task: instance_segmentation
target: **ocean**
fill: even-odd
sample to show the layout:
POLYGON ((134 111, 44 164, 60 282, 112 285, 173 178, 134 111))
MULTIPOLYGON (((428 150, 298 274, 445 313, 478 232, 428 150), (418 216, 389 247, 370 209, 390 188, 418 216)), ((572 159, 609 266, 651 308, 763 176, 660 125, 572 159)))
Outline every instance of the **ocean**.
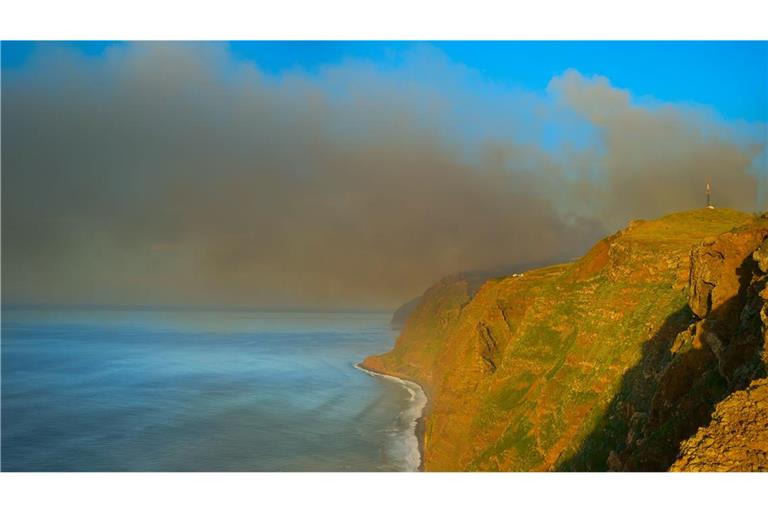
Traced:
POLYGON ((2 319, 2 450, 0 457, 3 471, 416 471, 420 462, 413 424, 424 402, 407 383, 369 374, 355 367, 365 356, 390 350, 396 334, 389 326, 389 315, 353 313, 284 313, 241 311, 4 309, 2 319))

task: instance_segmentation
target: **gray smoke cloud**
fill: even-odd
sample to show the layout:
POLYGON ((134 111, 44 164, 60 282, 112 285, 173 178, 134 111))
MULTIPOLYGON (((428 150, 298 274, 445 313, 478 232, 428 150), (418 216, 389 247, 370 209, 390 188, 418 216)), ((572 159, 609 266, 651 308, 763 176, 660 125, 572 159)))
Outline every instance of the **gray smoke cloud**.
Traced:
POLYGON ((112 48, 100 58, 82 57, 52 45, 42 48, 27 67, 4 73, 2 81, 3 302, 115 304, 174 304, 273 307, 391 307, 421 292, 427 285, 448 273, 570 258, 633 217, 649 217, 702 205, 704 179, 712 178, 718 204, 753 211, 761 173, 754 163, 765 147, 764 126, 727 124, 705 110, 668 104, 637 105, 628 92, 613 87, 604 77, 586 77, 572 70, 553 78, 546 92, 505 90, 426 46, 416 51, 402 64, 388 70, 363 61, 346 62, 309 73, 298 71, 273 76, 230 56, 222 44, 138 43, 112 48))

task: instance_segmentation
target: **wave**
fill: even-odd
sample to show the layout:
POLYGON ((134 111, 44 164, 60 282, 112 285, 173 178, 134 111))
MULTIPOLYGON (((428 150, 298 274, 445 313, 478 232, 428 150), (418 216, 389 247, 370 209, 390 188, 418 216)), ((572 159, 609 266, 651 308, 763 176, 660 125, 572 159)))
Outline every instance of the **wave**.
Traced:
POLYGON ((403 471, 419 471, 422 460, 421 448, 417 432, 419 420, 427 403, 427 396, 422 387, 417 383, 389 375, 376 372, 355 364, 355 368, 375 377, 387 379, 398 383, 404 387, 409 393, 408 405, 400 414, 398 419, 399 427, 395 429, 392 450, 395 456, 401 460, 403 471))

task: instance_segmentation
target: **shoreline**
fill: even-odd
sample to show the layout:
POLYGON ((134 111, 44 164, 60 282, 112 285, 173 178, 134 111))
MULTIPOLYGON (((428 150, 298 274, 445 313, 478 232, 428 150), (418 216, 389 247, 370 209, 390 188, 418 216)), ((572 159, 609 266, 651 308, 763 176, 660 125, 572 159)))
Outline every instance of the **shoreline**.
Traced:
POLYGON ((424 446, 425 424, 425 412, 428 406, 429 398, 423 387, 419 383, 393 375, 386 374, 366 367, 362 362, 354 364, 354 367, 372 376, 393 380, 397 381, 407 389, 412 395, 411 401, 417 398, 419 392, 423 397, 423 403, 418 413, 418 417, 413 420, 413 434, 416 439, 418 450, 419 461, 415 471, 422 472, 424 469, 424 446))

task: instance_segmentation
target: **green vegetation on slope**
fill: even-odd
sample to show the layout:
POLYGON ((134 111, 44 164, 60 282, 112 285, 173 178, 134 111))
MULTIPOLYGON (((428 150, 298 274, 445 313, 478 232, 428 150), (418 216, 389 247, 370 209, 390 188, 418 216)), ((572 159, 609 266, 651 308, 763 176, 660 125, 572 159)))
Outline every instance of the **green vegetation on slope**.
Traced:
POLYGON ((432 470, 662 469, 677 446, 668 447, 701 420, 689 410, 707 403, 703 415, 736 384, 725 378, 711 349, 695 340, 689 326, 699 319, 690 308, 692 249, 738 227, 747 252, 768 232, 766 221, 734 210, 701 210, 672 214, 654 221, 635 221, 626 229, 600 242, 579 261, 487 281, 473 297, 460 278, 442 282, 431 289, 409 319, 392 352, 366 359, 365 364, 377 370, 405 376, 423 383, 430 393, 430 408, 425 427, 425 469, 432 470), (698 371, 685 393, 671 390, 680 385, 672 375, 690 376, 698 371), (679 416, 668 411, 667 397, 673 406, 683 404, 679 416), (681 395, 704 397, 686 403, 681 395), (649 449, 636 446, 640 438, 649 449))

